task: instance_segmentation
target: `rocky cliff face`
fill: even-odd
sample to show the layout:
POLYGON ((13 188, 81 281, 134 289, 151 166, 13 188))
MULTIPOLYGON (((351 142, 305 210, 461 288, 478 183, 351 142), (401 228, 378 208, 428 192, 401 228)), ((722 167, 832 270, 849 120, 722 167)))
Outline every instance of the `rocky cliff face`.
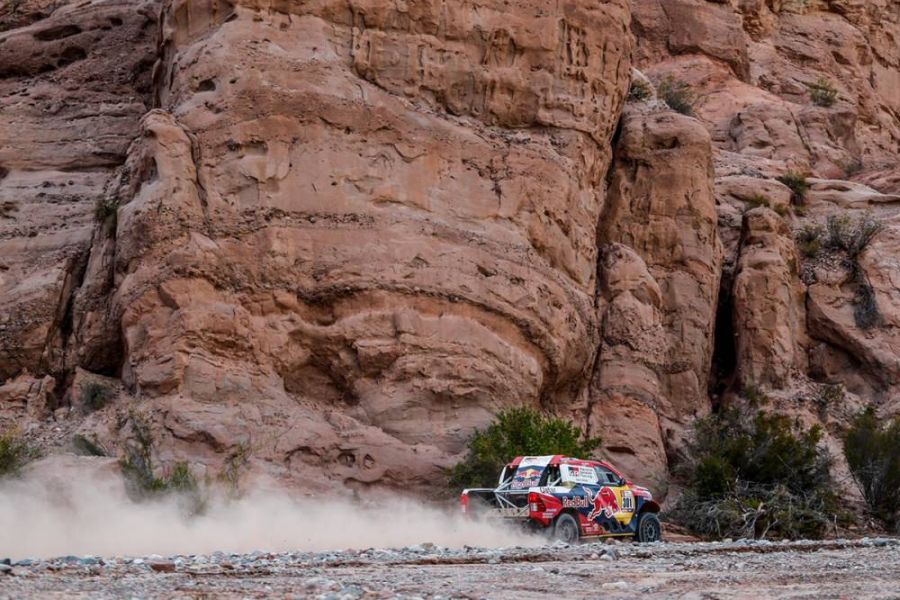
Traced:
POLYGON ((751 385, 770 392, 778 409, 827 424, 834 434, 858 406, 875 403, 885 414, 900 412, 900 305, 896 213, 900 192, 896 161, 900 139, 900 1, 633 0, 548 2, 333 0, 309 3, 250 0, 94 0, 85 4, 24 0, 0 9, 0 380, 0 415, 59 445, 67 440, 42 431, 81 432, 118 451, 147 428, 158 467, 186 459, 199 474, 215 475, 249 454, 252 467, 301 486, 417 486, 455 461, 469 433, 505 406, 528 405, 565 415, 605 440, 604 454, 662 492, 691 422, 729 394, 751 385), (836 248, 807 258, 795 249, 794 232, 828 217, 865 213, 885 226, 854 261, 836 248), (654 95, 625 102, 632 81, 683 81, 693 97, 694 116, 678 115, 654 95), (81 407, 84 383, 94 381, 116 392, 109 406, 87 417, 81 407), (776 178, 790 171, 809 174, 803 201, 776 178), (878 323, 859 323, 862 288, 878 323), (810 92, 834 87, 831 106, 816 106, 810 92))

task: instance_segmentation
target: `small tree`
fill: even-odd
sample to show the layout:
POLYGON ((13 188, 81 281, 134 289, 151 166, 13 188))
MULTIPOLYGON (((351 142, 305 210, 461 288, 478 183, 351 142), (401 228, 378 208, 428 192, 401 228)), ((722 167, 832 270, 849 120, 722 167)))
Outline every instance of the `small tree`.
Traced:
POLYGON ((844 439, 844 451, 853 476, 872 514, 900 533, 900 418, 894 418, 891 422, 883 424, 876 415, 874 409, 870 407, 856 418, 844 439))
POLYGON ((543 455, 560 454, 577 457, 588 458, 601 442, 600 438, 584 438, 581 430, 565 420, 545 416, 531 408, 514 408, 500 412, 487 428, 475 432, 468 442, 468 452, 465 459, 451 470, 450 482, 453 487, 487 487, 495 484, 504 465, 516 456, 525 455, 543 455))

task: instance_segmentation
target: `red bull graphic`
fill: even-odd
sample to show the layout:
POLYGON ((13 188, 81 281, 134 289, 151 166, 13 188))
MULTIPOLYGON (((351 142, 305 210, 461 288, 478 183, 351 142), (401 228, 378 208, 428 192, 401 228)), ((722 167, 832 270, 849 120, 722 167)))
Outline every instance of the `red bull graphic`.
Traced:
POLYGON ((634 484, 607 462, 595 460, 585 460, 558 455, 539 457, 517 457, 505 466, 496 488, 480 488, 464 490, 462 495, 464 507, 468 507, 469 496, 478 498, 478 510, 511 523, 518 522, 530 529, 543 529, 553 538, 569 543, 582 538, 615 536, 630 537, 642 542, 659 541, 662 531, 658 516, 660 507, 648 489, 634 484))
POLYGON ((539 482, 543 469, 531 467, 525 467, 518 470, 510 487, 514 489, 519 489, 537 486, 539 482))
POLYGON ((611 519, 615 513, 619 511, 619 506, 614 491, 608 487, 601 487, 592 498, 592 509, 587 518, 592 521, 602 514, 611 519))

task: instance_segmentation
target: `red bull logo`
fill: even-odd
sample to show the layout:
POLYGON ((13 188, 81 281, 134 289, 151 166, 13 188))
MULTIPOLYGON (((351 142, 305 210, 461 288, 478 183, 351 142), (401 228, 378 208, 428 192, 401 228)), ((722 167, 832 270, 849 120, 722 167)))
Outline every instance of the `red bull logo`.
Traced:
POLYGON ((542 473, 542 469, 532 468, 521 468, 515 475, 515 477, 511 487, 515 489, 536 486, 542 473))
POLYGON ((592 499, 592 510, 588 516, 588 520, 593 520, 602 514, 611 519, 615 513, 619 511, 619 506, 614 492, 608 487, 603 487, 598 490, 596 494, 592 499))

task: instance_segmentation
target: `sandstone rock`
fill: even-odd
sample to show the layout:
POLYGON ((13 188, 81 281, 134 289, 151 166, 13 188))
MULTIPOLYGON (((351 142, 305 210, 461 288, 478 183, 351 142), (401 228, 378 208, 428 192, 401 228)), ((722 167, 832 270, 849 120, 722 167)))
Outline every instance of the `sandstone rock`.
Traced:
POLYGON ((92 236, 95 205, 136 132, 136 125, 149 104, 150 72, 155 56, 156 2, 124 0, 76 3, 30 1, 14 3, 14 14, 0 14, 0 29, 37 22, 0 33, 0 205, 3 209, 0 221, 0 380, 27 369, 34 373, 61 372, 72 366, 65 363, 66 328, 71 297, 79 286, 92 236), (35 19, 43 11, 53 12, 48 18, 35 19))
POLYGON ((622 470, 638 481, 662 490, 667 474, 666 449, 657 411, 665 404, 662 394, 660 376, 666 358, 665 331, 661 309, 662 293, 643 260, 631 249, 621 244, 610 244, 602 249, 599 313, 602 324, 602 338, 592 379, 589 433, 602 436, 604 453, 622 470))
POLYGON ((799 259, 791 230, 782 218, 767 208, 758 207, 745 214, 742 236, 732 295, 733 302, 737 368, 740 380, 743 384, 777 388, 787 387, 795 375, 806 372, 805 343, 805 315, 802 286, 799 277, 799 259))
MULTIPOLYGON (((669 111, 638 111, 629 109, 623 116, 622 129, 616 149, 608 200, 600 227, 599 240, 627 245, 645 262, 650 276, 659 288, 658 318, 662 335, 652 334, 651 338, 663 343, 659 353, 649 349, 635 361, 642 371, 655 372, 659 382, 659 390, 656 400, 663 440, 677 446, 676 439, 687 423, 709 410, 706 387, 713 346, 713 331, 722 257, 712 183, 711 149, 709 135, 698 121, 669 111)), ((633 347, 643 354, 646 349, 637 344, 633 347)), ((634 343, 626 334, 625 343, 634 343)), ((600 381, 600 387, 613 383, 600 381)), ((646 377, 637 373, 638 380, 646 377)))
POLYGON ((514 10, 497 1, 476 12, 440 9, 437 2, 407 7, 367 0, 353 3, 353 11, 287 6, 269 12, 249 3, 227 8, 176 2, 164 11, 163 61, 158 70, 160 109, 146 115, 116 193, 121 203, 115 235, 112 317, 121 316, 125 384, 148 400, 145 410, 163 463, 187 453, 216 464, 239 444, 251 444, 254 457, 287 466, 301 480, 310 471, 355 485, 432 480, 471 433, 505 405, 566 406, 584 389, 597 335, 594 310, 596 227, 603 202, 601 181, 611 159, 609 145, 630 77, 627 3, 573 3, 549 11, 538 1, 514 10))

